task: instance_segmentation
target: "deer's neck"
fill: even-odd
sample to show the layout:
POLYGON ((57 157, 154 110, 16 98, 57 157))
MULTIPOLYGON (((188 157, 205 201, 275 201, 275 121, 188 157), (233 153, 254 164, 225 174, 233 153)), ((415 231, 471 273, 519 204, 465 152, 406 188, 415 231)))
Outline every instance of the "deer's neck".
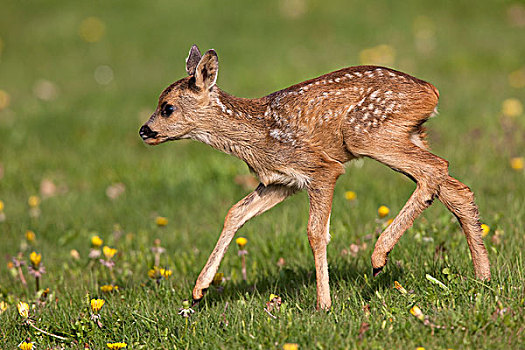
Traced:
POLYGON ((266 107, 263 99, 251 99, 239 98, 228 94, 215 87, 211 94, 210 108, 206 114, 201 117, 201 122, 198 128, 191 133, 191 138, 209 145, 219 150, 237 157, 246 162, 250 167, 254 168, 256 161, 257 148, 261 146, 266 136, 264 125, 264 112, 266 107))

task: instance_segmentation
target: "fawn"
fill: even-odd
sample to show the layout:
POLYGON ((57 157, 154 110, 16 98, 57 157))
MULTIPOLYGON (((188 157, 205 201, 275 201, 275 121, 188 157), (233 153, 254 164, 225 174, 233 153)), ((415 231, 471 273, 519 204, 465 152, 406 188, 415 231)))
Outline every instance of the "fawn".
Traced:
POLYGON ((188 76, 172 84, 161 93, 156 111, 138 132, 146 144, 155 145, 166 141, 192 138, 243 160, 260 181, 258 187, 229 210, 217 244, 197 280, 193 292, 193 300, 199 301, 212 281, 222 259, 235 234, 249 219, 266 211, 298 191, 306 189, 309 199, 308 239, 314 256, 317 287, 317 308, 328 310, 331 305, 327 257, 327 245, 330 239, 329 225, 334 186, 339 176, 345 172, 344 163, 362 156, 372 158, 407 176, 416 183, 416 189, 400 212, 379 237, 372 255, 372 266, 375 277, 387 263, 387 256, 404 233, 436 197, 456 216, 467 239, 476 276, 481 279, 490 280, 490 268, 487 253, 483 243, 478 213, 473 194, 468 187, 448 174, 448 161, 429 152, 422 124, 434 113, 439 97, 438 91, 433 85, 403 73, 385 67, 359 66, 342 69, 292 86, 258 99, 238 98, 225 93, 216 86, 218 71, 218 57, 214 49, 202 54, 194 44, 185 62, 188 76))

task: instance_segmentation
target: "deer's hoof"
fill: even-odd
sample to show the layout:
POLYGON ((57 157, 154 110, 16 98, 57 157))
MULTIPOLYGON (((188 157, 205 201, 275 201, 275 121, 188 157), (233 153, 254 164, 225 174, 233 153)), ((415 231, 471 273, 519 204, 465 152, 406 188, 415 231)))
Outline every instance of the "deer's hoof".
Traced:
POLYGON ((376 248, 373 253, 371 258, 373 270, 373 276, 376 277, 383 269, 387 262, 388 258, 388 253, 384 253, 379 250, 376 248))
POLYGON ((383 268, 384 267, 380 267, 378 268, 373 268, 373 276, 376 277, 382 272, 383 268))
POLYGON ((192 296, 193 301, 198 303, 204 296, 204 294, 206 291, 206 289, 202 289, 195 287, 193 291, 192 296))

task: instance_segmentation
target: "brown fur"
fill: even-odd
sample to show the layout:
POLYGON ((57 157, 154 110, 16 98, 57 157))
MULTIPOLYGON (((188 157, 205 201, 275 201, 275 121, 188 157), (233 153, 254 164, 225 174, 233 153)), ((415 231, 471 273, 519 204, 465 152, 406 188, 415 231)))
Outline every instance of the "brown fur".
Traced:
POLYGON ((385 67, 363 66, 346 68, 301 83, 258 99, 245 99, 232 96, 220 90, 215 84, 218 71, 218 58, 212 49, 202 56, 194 45, 187 60, 187 71, 192 74, 174 83, 161 94, 157 109, 141 130, 141 135, 147 144, 156 144, 170 140, 189 138, 197 140, 242 159, 258 177, 261 183, 256 190, 238 203, 229 211, 219 241, 199 277, 193 293, 194 300, 202 298, 204 290, 209 286, 235 233, 247 220, 269 209, 297 191, 306 189, 310 200, 310 213, 307 231, 315 262, 317 279, 317 308, 328 309, 331 304, 328 282, 328 270, 326 248, 329 238, 328 228, 333 192, 337 178, 344 173, 344 163, 358 157, 370 157, 408 176, 416 182, 416 189, 394 221, 379 237, 372 258, 372 264, 376 273, 386 265, 387 255, 418 215, 438 197, 458 219, 467 238, 477 277, 484 279, 490 279, 489 261, 482 240, 477 208, 469 188, 448 175, 448 162, 428 151, 422 125, 435 110, 440 95, 433 85, 408 75, 385 67), (166 105, 174 106, 172 115, 161 116, 166 105))

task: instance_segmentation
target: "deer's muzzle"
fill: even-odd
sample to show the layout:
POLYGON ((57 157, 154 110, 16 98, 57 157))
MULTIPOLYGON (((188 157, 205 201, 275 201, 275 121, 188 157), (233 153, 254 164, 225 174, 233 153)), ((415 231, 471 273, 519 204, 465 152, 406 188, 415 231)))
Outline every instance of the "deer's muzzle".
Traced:
POLYGON ((158 132, 152 131, 149 126, 145 125, 144 125, 140 128, 139 133, 139 134, 143 140, 145 140, 149 138, 154 138, 157 136, 158 132))

